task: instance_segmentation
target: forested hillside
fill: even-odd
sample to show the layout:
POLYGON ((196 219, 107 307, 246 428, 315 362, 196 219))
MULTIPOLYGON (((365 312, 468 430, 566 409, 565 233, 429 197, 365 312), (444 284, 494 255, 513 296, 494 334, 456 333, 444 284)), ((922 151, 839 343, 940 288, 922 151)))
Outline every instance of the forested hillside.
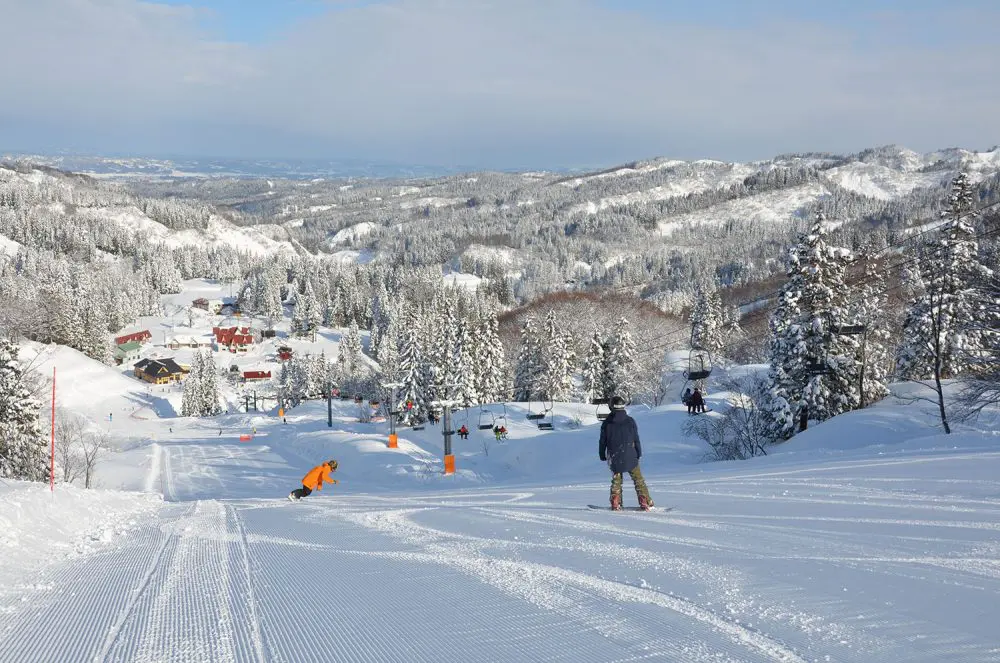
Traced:
POLYGON ((818 211, 832 221, 832 240, 841 246, 882 248, 896 243, 913 228, 938 218, 951 180, 960 169, 968 169, 979 203, 994 202, 1000 191, 1000 150, 976 152, 954 149, 922 155, 897 147, 884 147, 849 156, 821 154, 790 155, 755 163, 655 160, 584 174, 482 172, 431 179, 370 180, 193 178, 149 181, 132 184, 145 194, 215 203, 239 212, 241 224, 279 224, 306 249, 351 262, 378 260, 409 266, 445 266, 482 276, 510 278, 513 295, 522 304, 554 289, 626 287, 675 314, 685 307, 698 281, 716 281, 724 288, 746 286, 783 272, 783 254, 818 211))

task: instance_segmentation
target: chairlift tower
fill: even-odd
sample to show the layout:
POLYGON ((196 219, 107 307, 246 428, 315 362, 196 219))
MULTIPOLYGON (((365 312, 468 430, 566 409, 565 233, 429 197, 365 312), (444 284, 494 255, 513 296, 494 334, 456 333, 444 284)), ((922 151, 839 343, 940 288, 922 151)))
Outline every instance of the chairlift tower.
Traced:
POLYGON ((462 401, 454 400, 435 400, 430 405, 442 408, 442 434, 444 437, 444 475, 454 474, 455 470, 455 461, 452 449, 452 443, 451 438, 455 431, 452 429, 451 412, 453 407, 460 404, 462 401))
POLYGON ((388 396, 387 411, 389 418, 389 425, 388 448, 398 448, 398 438, 395 427, 396 418, 400 412, 396 409, 396 396, 397 390, 403 386, 402 383, 382 383, 381 387, 388 390, 388 396))
MULTIPOLYGON (((452 448, 452 436, 455 432, 452 428, 452 422, 451 418, 452 408, 461 404, 461 401, 456 399, 440 399, 430 402, 431 407, 440 407, 442 411, 442 434, 444 438, 444 474, 449 475, 455 473, 455 460, 452 448)), ((446 392, 461 386, 457 384, 446 384, 441 386, 446 392)))

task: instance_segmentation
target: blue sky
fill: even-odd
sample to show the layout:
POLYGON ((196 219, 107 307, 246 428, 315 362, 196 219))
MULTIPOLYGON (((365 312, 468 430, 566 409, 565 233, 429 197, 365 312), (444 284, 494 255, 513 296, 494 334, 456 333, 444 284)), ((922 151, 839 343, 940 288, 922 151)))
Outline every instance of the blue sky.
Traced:
POLYGON ((974 0, 946 4, 927 0, 756 0, 87 0, 34 0, 5 7, 0 38, 10 52, 32 53, 32 59, 0 59, 0 86, 15 102, 0 105, 0 150, 259 157, 357 158, 438 165, 468 164, 478 167, 565 167, 606 165, 654 156, 748 160, 793 151, 850 152, 893 142, 923 151, 954 146, 983 149, 996 144, 1000 97, 995 85, 1000 48, 990 32, 1000 16, 1000 3, 974 0))

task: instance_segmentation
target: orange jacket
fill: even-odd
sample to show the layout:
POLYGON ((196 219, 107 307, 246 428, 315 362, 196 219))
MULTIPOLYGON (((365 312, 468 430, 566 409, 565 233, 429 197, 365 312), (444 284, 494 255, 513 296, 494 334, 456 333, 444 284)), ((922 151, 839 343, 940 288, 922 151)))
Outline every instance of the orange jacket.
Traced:
POLYGON ((311 490, 322 490, 324 480, 334 484, 338 483, 337 480, 332 478, 331 474, 333 470, 328 463, 324 463, 315 467, 308 472, 302 480, 302 484, 311 490))

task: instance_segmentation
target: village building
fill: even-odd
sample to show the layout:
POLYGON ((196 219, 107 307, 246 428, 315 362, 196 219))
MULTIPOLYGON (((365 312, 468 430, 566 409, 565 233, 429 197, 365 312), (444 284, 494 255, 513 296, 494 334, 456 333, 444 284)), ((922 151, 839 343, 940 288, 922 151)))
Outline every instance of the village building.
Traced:
POLYGON ((212 344, 211 338, 207 336, 179 335, 168 338, 165 344, 168 348, 175 350, 182 348, 190 348, 194 349, 203 348, 210 348, 212 344))
POLYGON ((221 299, 212 299, 203 297, 193 300, 192 305, 194 308, 198 308, 214 314, 217 314, 221 313, 224 303, 221 299))
POLYGON ((272 375, 271 371, 253 370, 249 371, 244 371, 242 376, 243 382, 252 382, 271 379, 272 375))
POLYGON ((146 330, 135 332, 118 336, 114 339, 115 345, 119 346, 134 341, 144 344, 152 339, 152 335, 150 331, 146 330))
POLYGON ((183 367, 178 364, 171 358, 164 359, 143 359, 134 365, 133 372, 136 377, 152 384, 167 384, 180 381, 187 372, 183 367))
POLYGON ((122 344, 116 345, 114 352, 114 357, 116 364, 130 363, 138 359, 142 348, 142 343, 138 341, 130 341, 122 344))
POLYGON ((234 353, 246 352, 253 345, 254 339, 252 330, 248 327, 235 327, 225 328, 215 327, 213 330, 215 341, 216 350, 221 351, 225 350, 234 353))

